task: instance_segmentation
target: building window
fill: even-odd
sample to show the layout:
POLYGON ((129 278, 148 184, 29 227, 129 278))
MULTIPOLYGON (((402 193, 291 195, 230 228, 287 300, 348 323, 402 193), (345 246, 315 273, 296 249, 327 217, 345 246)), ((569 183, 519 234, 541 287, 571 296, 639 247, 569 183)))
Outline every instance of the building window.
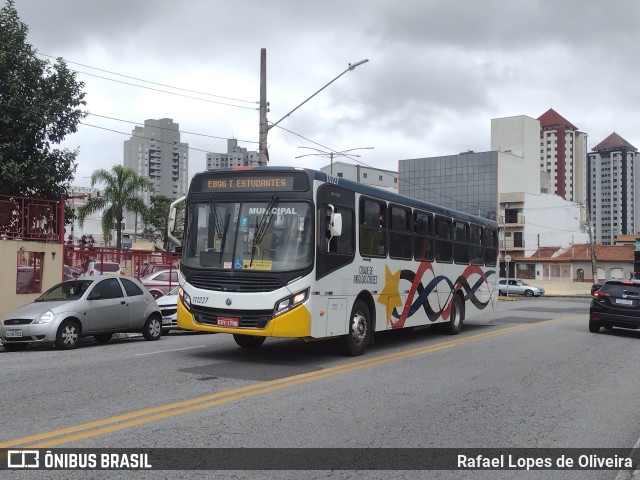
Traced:
POLYGON ((44 252, 38 252, 26 251, 28 252, 18 251, 17 256, 16 293, 17 294, 23 294, 42 293, 42 269, 44 257, 44 252))

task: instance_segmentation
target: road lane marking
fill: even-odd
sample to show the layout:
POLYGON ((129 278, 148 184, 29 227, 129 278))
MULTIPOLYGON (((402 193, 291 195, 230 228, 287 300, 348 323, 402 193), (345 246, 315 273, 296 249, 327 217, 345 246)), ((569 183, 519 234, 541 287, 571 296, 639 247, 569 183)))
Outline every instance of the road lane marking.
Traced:
POLYGON ((199 345, 201 346, 184 347, 184 348, 165 350, 151 352, 135 354, 134 356, 142 356, 158 354, 162 353, 179 351, 193 349, 206 347, 208 345, 199 345))
POLYGON ((112 432, 224 404, 262 394, 367 368, 408 358, 427 354, 488 339, 499 336, 531 329, 541 326, 583 317, 583 315, 571 315, 547 321, 504 328, 494 331, 446 341, 431 345, 358 360, 337 366, 236 388, 182 401, 127 413, 105 419, 6 441, 0 443, 0 448, 10 448, 26 445, 20 448, 47 448, 112 432))

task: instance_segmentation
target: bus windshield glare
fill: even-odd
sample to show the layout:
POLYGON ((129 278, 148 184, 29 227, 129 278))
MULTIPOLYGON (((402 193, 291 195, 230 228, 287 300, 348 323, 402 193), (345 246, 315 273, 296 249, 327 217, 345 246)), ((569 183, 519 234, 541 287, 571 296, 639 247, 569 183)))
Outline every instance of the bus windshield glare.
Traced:
POLYGON ((190 203, 187 211, 188 241, 184 244, 182 262, 186 267, 231 270, 287 271, 309 267, 313 259, 313 224, 312 217, 313 209, 311 203, 300 201, 284 201, 274 195, 271 199, 255 202, 236 202, 212 201, 205 203, 190 203))

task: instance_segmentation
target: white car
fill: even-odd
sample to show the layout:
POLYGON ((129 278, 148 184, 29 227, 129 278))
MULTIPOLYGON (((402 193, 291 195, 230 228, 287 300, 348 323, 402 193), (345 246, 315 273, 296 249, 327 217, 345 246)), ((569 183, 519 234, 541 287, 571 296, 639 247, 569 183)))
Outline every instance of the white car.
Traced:
POLYGON ((170 291, 167 295, 164 295, 156 299, 156 301, 160 309, 162 317, 162 326, 163 332, 169 332, 167 331, 178 329, 177 324, 177 311, 178 293, 179 287, 177 286, 170 291))

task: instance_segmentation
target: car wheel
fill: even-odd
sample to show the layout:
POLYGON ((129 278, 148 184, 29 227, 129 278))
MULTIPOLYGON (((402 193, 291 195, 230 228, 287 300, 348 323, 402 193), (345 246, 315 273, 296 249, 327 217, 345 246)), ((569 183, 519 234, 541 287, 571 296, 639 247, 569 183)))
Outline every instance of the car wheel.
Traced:
POLYGON ((589 331, 593 333, 599 333, 601 326, 600 322, 599 322, 591 320, 589 322, 589 331))
POLYGON ((370 340, 371 334, 371 324, 369 310, 365 302, 361 300, 355 302, 352 310, 349 323, 349 330, 348 334, 341 337, 342 349, 345 354, 351 356, 358 356, 364 353, 370 340))
POLYGON ((80 326, 74 321, 70 320, 66 320, 61 323, 58 329, 55 342, 55 348, 66 350, 76 348, 80 339, 80 326))
POLYGON ((99 343, 103 344, 106 343, 112 338, 113 334, 109 333, 110 334, 104 334, 94 335, 94 340, 99 343))
POLYGON ((6 351, 23 351, 28 347, 29 343, 27 342, 21 343, 23 342, 19 343, 7 343, 3 344, 4 347, 6 351))
POLYGON ((534 292, 533 291, 528 289, 528 290, 525 291, 525 296, 530 297, 534 296, 534 292))
POLYGON ((145 340, 152 341, 158 340, 162 334, 162 327, 161 320, 156 316, 151 316, 147 321, 144 326, 142 330, 142 334, 145 340))
POLYGON ((254 336, 238 334, 233 334, 234 339, 237 344, 241 347, 246 348, 258 348, 265 342, 265 337, 258 336, 254 336))
POLYGON ((163 292, 162 291, 154 290, 150 290, 151 295, 155 298, 153 299, 157 299, 163 296, 163 292))
POLYGON ((454 335, 459 334, 462 328, 463 321, 462 304, 459 295, 454 295, 452 301, 449 319, 450 318, 449 322, 443 325, 447 334, 454 335))

